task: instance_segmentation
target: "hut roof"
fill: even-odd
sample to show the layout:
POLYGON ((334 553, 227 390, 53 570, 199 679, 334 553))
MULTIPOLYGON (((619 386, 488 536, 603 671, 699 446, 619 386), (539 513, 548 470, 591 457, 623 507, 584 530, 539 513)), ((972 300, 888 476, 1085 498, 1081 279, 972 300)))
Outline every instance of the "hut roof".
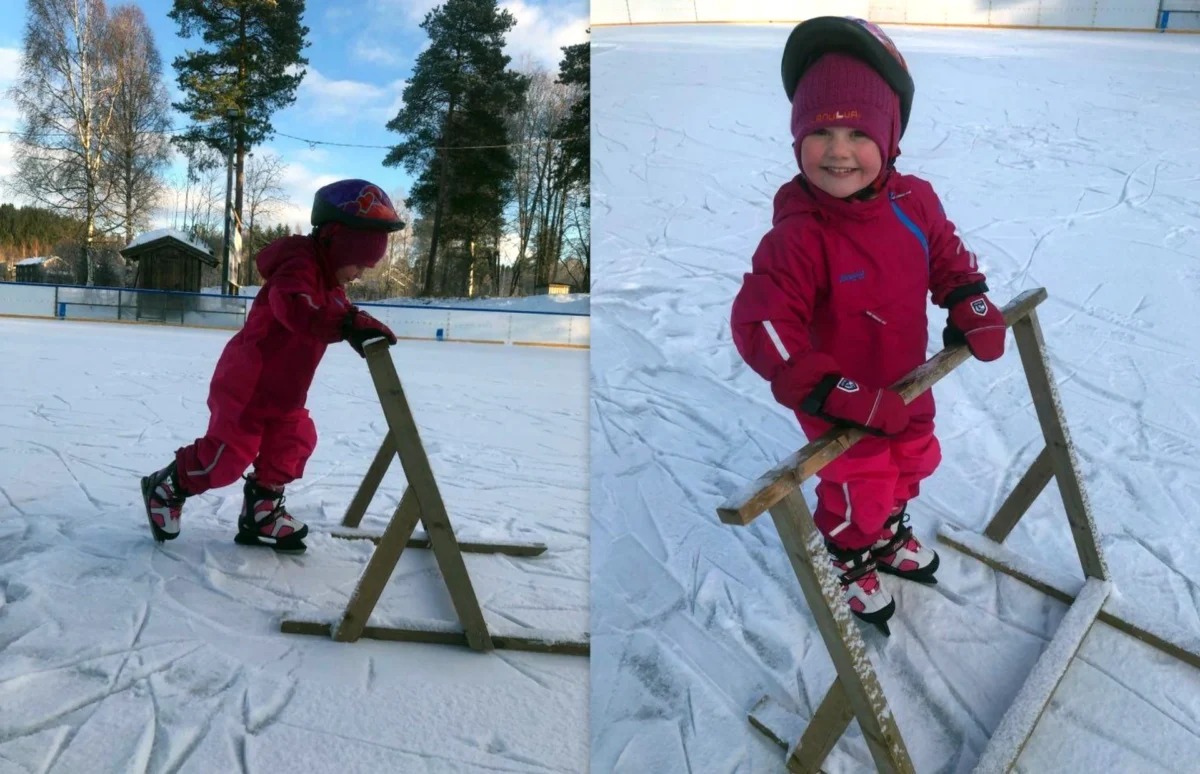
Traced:
POLYGON ((217 258, 207 246, 183 232, 174 229, 166 228, 143 233, 137 237, 119 253, 128 260, 138 260, 143 254, 167 247, 172 247, 188 256, 202 261, 213 267, 218 264, 217 258))

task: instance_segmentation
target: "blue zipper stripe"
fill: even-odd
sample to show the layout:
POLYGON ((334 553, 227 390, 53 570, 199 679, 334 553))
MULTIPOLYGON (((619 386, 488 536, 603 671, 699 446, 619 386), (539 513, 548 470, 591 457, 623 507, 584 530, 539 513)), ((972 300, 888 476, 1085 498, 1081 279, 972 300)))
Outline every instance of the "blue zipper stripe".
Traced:
POLYGON ((902 210, 893 199, 890 203, 895 213, 903 225, 917 237, 921 244, 925 253, 927 265, 930 259, 928 242, 924 234, 902 210))

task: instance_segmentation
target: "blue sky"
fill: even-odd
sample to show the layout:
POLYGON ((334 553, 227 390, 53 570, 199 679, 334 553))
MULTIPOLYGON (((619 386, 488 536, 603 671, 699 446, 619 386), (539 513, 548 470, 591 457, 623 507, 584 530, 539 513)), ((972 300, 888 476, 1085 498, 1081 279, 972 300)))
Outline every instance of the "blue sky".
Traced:
MULTIPOLYGON (((309 27, 308 71, 292 106, 276 114, 273 122, 277 132, 309 139, 364 145, 391 145, 400 138, 383 127, 400 109, 404 85, 427 38, 419 26, 426 12, 440 3, 436 0, 308 0, 304 23, 309 27)), ((349 176, 371 179, 390 193, 410 188, 411 178, 401 169, 382 166, 385 149, 342 148, 309 144, 277 135, 263 147, 281 155, 287 164, 284 182, 289 204, 282 216, 288 224, 307 223, 313 191, 327 182, 349 176)), ((518 24, 508 35, 507 50, 515 65, 527 57, 554 72, 561 58, 560 47, 587 40, 588 0, 501 0, 500 5, 515 15, 518 24)), ((172 4, 167 0, 142 0, 135 2, 145 13, 164 61, 164 76, 174 101, 181 99, 171 62, 188 48, 199 48, 203 41, 178 37, 176 24, 167 16, 172 4)), ((25 0, 0 0, 0 91, 9 88, 17 74, 26 10, 25 0)), ((0 92, 0 130, 15 129, 18 118, 10 101, 0 92)), ((7 137, 0 134, 0 176, 12 171, 7 137)), ((184 167, 176 162, 170 174, 181 180, 184 167)), ((175 126, 183 126, 187 120, 176 114, 175 126)))

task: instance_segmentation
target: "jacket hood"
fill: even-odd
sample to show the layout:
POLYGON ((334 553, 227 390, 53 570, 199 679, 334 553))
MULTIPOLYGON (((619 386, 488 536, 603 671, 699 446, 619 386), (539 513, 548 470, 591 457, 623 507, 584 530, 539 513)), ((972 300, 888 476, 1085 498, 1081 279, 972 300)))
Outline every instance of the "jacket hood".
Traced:
POLYGON ((261 250, 256 257, 256 266, 264 281, 268 280, 280 267, 290 260, 302 257, 317 261, 317 256, 314 242, 309 236, 294 235, 275 240, 261 250))

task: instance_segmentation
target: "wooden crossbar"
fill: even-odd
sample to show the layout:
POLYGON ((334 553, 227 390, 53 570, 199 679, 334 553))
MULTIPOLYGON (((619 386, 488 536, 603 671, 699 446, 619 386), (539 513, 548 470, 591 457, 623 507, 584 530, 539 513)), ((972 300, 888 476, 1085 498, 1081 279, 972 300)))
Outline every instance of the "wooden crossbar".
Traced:
MULTIPOLYGON (((499 643, 492 637, 482 611, 436 481, 386 342, 381 340, 364 345, 366 360, 389 430, 346 514, 343 526, 356 528, 394 457, 399 456, 408 484, 382 536, 365 536, 377 544, 339 620, 335 625, 327 621, 290 619, 281 622, 281 631, 300 634, 327 635, 340 642, 354 642, 365 636, 381 639, 467 645, 477 651, 490 651, 497 647, 579 655, 588 655, 588 637, 570 638, 531 630, 503 638, 499 643), (458 630, 436 625, 401 628, 368 626, 368 622, 405 548, 411 545, 428 546, 434 554, 461 626, 458 630), (418 521, 425 527, 426 538, 413 538, 418 521)), ((490 549, 501 549, 505 546, 490 545, 490 549)))
MULTIPOLYGON (((1013 767, 1094 621, 1116 621, 1140 638, 1194 664, 1184 638, 1157 635, 1103 610, 1113 590, 1095 527, 1044 346, 1036 308, 1048 295, 1042 288, 1023 293, 1003 308, 1006 325, 1012 327, 1046 445, 978 539, 997 549, 1053 477, 1057 482, 1085 579, 1081 588, 1072 594, 1019 569, 1020 561, 988 562, 1072 605, 991 739, 976 770, 980 772, 1007 772, 1013 767)), ((804 595, 837 670, 838 676, 786 758, 789 772, 816 772, 854 717, 858 720, 878 771, 913 771, 912 764, 865 650, 865 645, 842 598, 841 588, 800 491, 800 485, 864 437, 860 430, 836 429, 809 444, 729 499, 717 512, 723 523, 747 525, 765 510, 770 511, 804 595)), ((893 386, 909 404, 970 356, 965 346, 944 349, 893 386)), ((777 742, 786 736, 777 726, 796 727, 776 701, 765 695, 750 712, 750 722, 777 742)), ((955 544, 973 556, 994 558, 997 552, 977 547, 973 554, 964 539, 955 544)))
MULTIPOLYGON (((777 466, 749 484, 719 507, 717 513, 722 522, 733 525, 747 525, 847 450, 865 435, 861 430, 843 428, 832 430, 790 456, 777 466)), ((908 404, 913 401, 970 357, 969 349, 964 346, 944 349, 893 385, 908 404)), ((1030 314, 1047 296, 1045 289, 1039 288, 1022 293, 1002 309, 1005 321, 1010 327, 1030 314)))

